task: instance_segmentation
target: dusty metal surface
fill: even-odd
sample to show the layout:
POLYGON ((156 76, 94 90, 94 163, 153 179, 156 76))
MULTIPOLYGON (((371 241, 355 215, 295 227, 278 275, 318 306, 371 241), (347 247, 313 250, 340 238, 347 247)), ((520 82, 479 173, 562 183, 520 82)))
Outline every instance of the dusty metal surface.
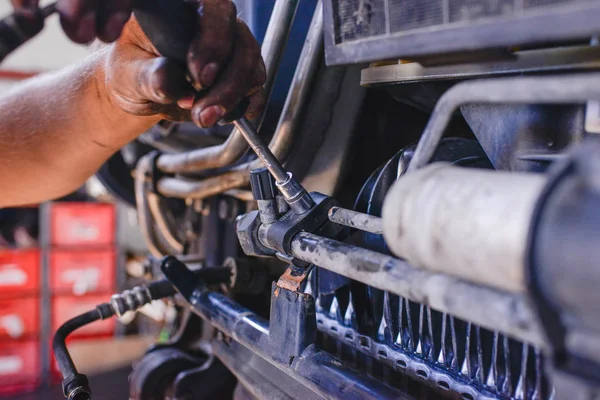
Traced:
POLYGON ((473 63, 427 66, 417 62, 401 63, 390 65, 371 67, 363 69, 361 76, 361 85, 367 86, 398 83, 411 83, 442 80, 482 78, 504 75, 531 73, 543 73, 565 71, 579 71, 600 69, 600 48, 596 46, 577 46, 546 49, 539 49, 516 52, 513 57, 507 59, 473 63))
POLYGON ((377 234, 383 234, 383 224, 381 218, 347 209, 339 207, 332 207, 328 213, 329 220, 342 225, 377 234))
POLYGON ((517 339, 543 347, 546 343, 545 337, 537 321, 537 317, 529 301, 526 297, 472 284, 447 275, 429 272, 412 266, 408 263, 396 258, 301 231, 292 242, 292 254, 297 258, 368 285, 428 306, 437 311, 446 313, 474 323, 491 330, 497 330, 517 339))
POLYGON ((525 44, 556 43, 572 43, 574 39, 584 41, 597 33, 597 22, 600 17, 600 8, 597 2, 583 0, 531 1, 518 1, 508 0, 498 1, 476 0, 451 2, 439 0, 343 0, 330 0, 325 2, 326 29, 325 33, 326 59, 328 65, 338 65, 394 59, 420 59, 446 54, 451 55, 468 52, 472 54, 491 49, 504 49, 525 44), (340 41, 342 32, 346 35, 348 31, 344 23, 346 16, 354 27, 349 41, 340 41), (444 11, 451 8, 461 11, 453 15, 444 11), (490 19, 484 15, 491 10, 490 19), (524 12, 524 7, 529 8, 528 13, 524 12), (458 21, 457 16, 465 19, 458 21))

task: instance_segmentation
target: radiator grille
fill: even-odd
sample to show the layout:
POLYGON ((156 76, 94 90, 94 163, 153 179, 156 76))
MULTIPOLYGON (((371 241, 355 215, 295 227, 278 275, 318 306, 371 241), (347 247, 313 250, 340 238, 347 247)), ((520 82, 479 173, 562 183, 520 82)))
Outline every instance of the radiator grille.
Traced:
POLYGON ((560 6, 589 2, 593 0, 338 0, 333 2, 333 8, 336 43, 352 42, 359 39, 434 27, 442 27, 449 25, 471 23, 485 20, 506 19, 524 16, 560 6))
POLYGON ((480 400, 494 399, 543 400, 551 398, 551 389, 543 370, 543 357, 540 350, 528 344, 510 339, 501 333, 488 330, 404 298, 355 282, 333 294, 319 293, 319 268, 312 272, 305 291, 315 297, 318 329, 323 333, 321 341, 324 349, 363 372, 382 380, 392 386, 411 391, 411 380, 423 382, 434 390, 459 394, 463 399, 480 400))

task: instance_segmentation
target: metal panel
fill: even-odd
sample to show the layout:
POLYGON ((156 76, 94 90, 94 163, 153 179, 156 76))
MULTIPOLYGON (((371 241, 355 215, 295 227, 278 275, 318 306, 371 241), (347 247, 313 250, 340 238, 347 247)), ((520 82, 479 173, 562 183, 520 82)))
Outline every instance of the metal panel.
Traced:
POLYGON ((331 0, 324 2, 326 59, 328 65, 337 65, 396 58, 416 58, 435 55, 532 44, 554 43, 589 38, 598 32, 598 21, 600 17, 600 4, 594 0, 407 0, 370 1, 331 0))

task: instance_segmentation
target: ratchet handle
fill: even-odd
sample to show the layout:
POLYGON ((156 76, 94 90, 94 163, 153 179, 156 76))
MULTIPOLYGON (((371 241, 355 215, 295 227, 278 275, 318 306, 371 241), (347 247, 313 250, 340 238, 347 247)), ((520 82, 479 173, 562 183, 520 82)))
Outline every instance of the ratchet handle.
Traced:
MULTIPOLYGON (((135 0, 134 5, 134 14, 140 26, 146 35, 161 55, 186 63, 188 48, 196 33, 197 11, 195 7, 183 0, 135 0)), ((246 97, 237 105, 235 109, 224 117, 218 124, 228 124, 244 116, 250 103, 246 97)))
POLYGON ((185 64, 187 56, 188 48, 196 33, 197 13, 195 6, 182 0, 136 0, 134 3, 134 14, 141 28, 160 54, 166 57, 177 60, 185 64))

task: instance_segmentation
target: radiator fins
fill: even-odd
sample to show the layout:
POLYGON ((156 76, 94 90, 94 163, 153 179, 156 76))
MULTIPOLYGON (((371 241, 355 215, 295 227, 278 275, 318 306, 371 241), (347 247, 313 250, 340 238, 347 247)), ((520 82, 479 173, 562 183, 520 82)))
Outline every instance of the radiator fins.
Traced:
MULTIPOLYGON (((510 339, 500 333, 491 331, 389 293, 366 287, 358 297, 367 296, 357 305, 356 291, 320 295, 314 275, 305 290, 315 297, 319 330, 324 334, 323 341, 325 349, 363 371, 384 379, 389 384, 400 387, 406 374, 418 381, 424 381, 437 390, 449 390, 457 392, 467 399, 489 399, 493 398, 539 400, 551 398, 551 390, 543 372, 542 353, 533 346, 510 339), (400 377, 392 378, 395 373, 400 373, 400 377)), ((353 287, 363 285, 353 282, 353 287)))

